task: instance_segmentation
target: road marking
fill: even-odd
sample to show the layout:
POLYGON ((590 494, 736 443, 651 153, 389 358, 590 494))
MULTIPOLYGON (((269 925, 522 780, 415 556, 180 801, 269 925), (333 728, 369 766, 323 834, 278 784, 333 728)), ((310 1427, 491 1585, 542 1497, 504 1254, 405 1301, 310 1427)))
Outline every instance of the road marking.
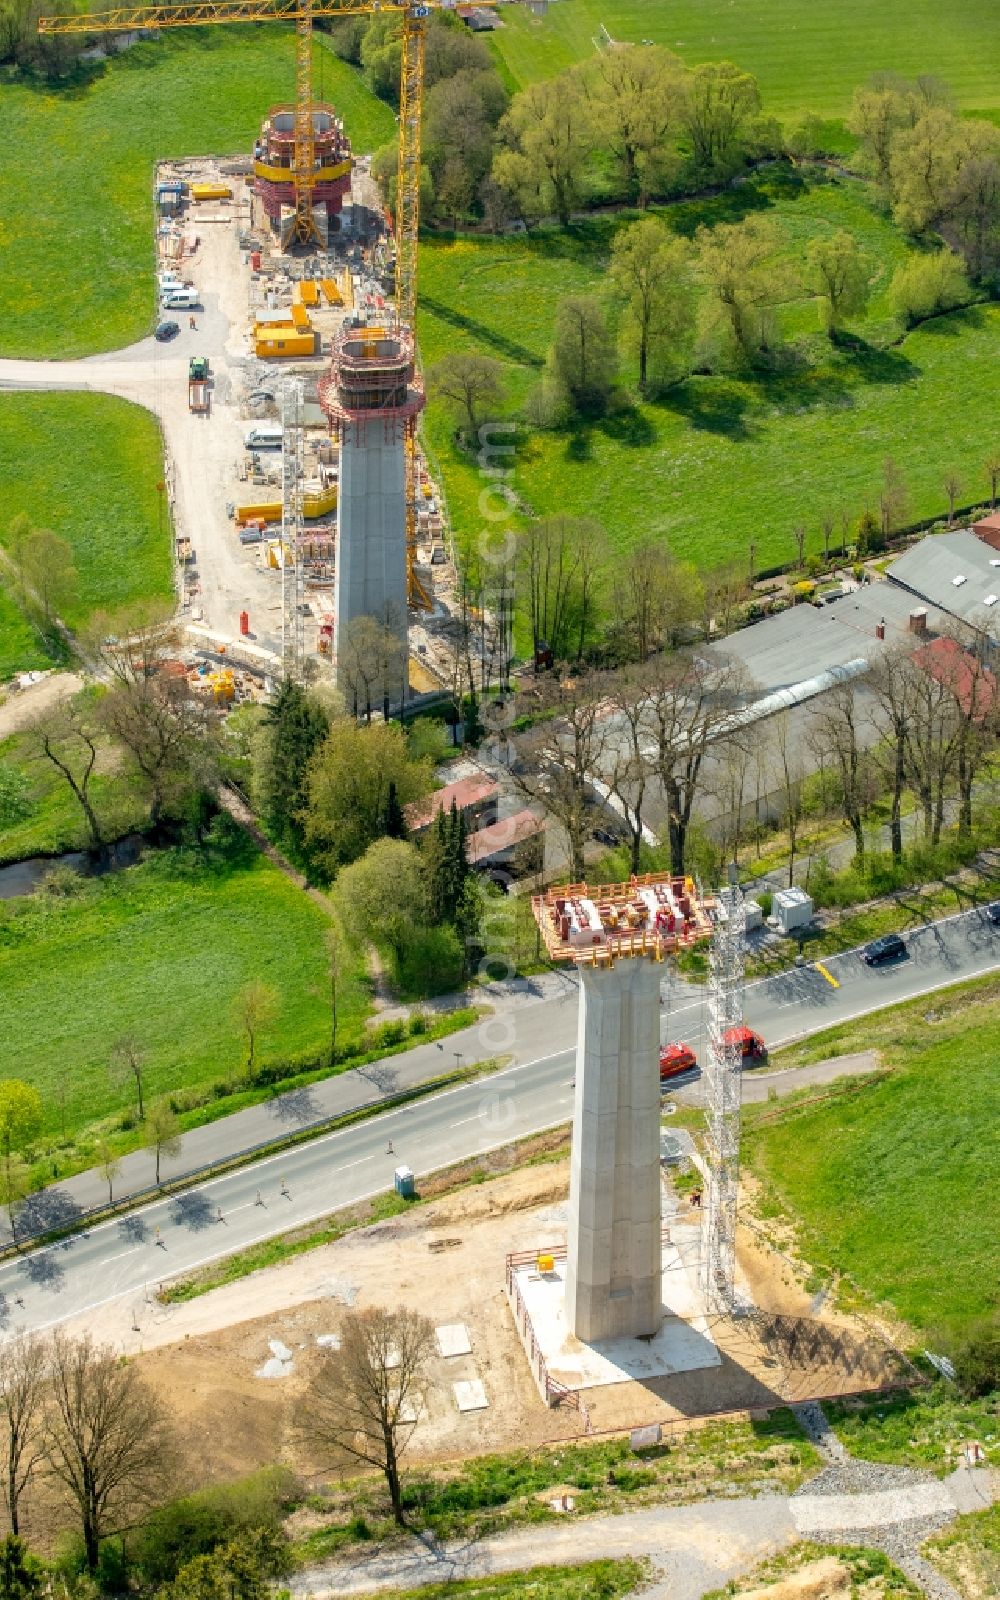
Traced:
POLYGON ((103 1265, 108 1265, 113 1262, 135 1253, 143 1247, 139 1245, 109 1258, 104 1258, 103 1265))
POLYGON ((840 988, 840 982, 830 973, 825 965, 819 961, 815 961, 815 970, 835 989, 840 988))

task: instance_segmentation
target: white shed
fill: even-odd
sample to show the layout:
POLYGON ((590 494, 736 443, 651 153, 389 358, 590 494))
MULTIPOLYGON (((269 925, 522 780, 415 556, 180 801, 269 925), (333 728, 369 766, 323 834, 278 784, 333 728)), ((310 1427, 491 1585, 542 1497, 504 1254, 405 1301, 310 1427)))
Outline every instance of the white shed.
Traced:
POLYGON ((772 913, 780 932, 787 934, 811 921, 813 914, 813 902, 811 897, 800 888, 792 887, 775 892, 772 901, 772 913))

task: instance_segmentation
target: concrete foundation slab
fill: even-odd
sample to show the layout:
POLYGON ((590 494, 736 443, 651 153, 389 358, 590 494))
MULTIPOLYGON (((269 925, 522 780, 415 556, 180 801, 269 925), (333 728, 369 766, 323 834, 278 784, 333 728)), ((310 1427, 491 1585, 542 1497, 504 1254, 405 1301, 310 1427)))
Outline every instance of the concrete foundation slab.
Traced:
POLYGON ((584 1343, 571 1332, 566 1309, 566 1261, 557 1258, 552 1271, 540 1275, 532 1265, 515 1270, 516 1285, 550 1379, 571 1389, 578 1390, 659 1377, 721 1365, 721 1358, 710 1332, 698 1276, 699 1243, 697 1229, 689 1229, 686 1236, 663 1244, 662 1311, 657 1330, 651 1337, 612 1336, 584 1343))
POLYGON ((445 1359, 471 1353, 471 1344, 467 1328, 463 1322, 438 1326, 435 1330, 435 1336, 440 1355, 445 1359))
POLYGON ((460 1412, 466 1412, 488 1408, 488 1403, 483 1382, 479 1379, 459 1381, 452 1385, 457 1407, 460 1412))

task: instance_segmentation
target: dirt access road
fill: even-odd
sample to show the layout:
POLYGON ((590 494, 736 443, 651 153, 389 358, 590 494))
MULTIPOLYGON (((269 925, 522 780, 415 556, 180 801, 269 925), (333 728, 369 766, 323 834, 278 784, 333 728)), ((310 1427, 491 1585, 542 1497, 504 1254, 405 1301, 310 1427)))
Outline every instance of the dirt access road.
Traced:
POLYGON ((202 585, 198 599, 204 627, 231 636, 237 635, 240 610, 248 610, 257 645, 280 654, 280 588, 278 577, 257 567, 254 556, 241 547, 235 527, 226 514, 226 501, 233 499, 237 460, 242 456, 245 425, 234 402, 238 364, 247 358, 246 333, 248 271, 239 249, 235 217, 230 222, 201 224, 199 250, 181 269, 202 291, 203 307, 194 313, 196 329, 189 328, 187 312, 172 314, 182 330, 170 343, 160 344, 151 336, 117 351, 73 361, 27 361, 0 359, 0 390, 86 390, 116 395, 150 410, 160 420, 167 450, 167 481, 172 503, 175 533, 191 538, 202 585), (188 412, 187 367, 192 355, 208 355, 213 376, 212 409, 206 416, 188 412))

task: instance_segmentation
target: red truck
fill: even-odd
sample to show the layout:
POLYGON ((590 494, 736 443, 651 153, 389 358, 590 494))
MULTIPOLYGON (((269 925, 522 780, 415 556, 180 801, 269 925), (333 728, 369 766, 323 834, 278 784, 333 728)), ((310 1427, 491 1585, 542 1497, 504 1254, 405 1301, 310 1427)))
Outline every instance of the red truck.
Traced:
POLYGON ((691 1070, 697 1066, 697 1058, 690 1046, 681 1042, 674 1042, 661 1046, 659 1058, 661 1082, 691 1070))
POLYGON ((767 1048, 761 1034, 744 1025, 727 1031, 723 1038, 724 1043, 727 1047, 735 1045, 739 1046, 741 1057, 744 1062, 764 1062, 767 1058, 767 1048))

